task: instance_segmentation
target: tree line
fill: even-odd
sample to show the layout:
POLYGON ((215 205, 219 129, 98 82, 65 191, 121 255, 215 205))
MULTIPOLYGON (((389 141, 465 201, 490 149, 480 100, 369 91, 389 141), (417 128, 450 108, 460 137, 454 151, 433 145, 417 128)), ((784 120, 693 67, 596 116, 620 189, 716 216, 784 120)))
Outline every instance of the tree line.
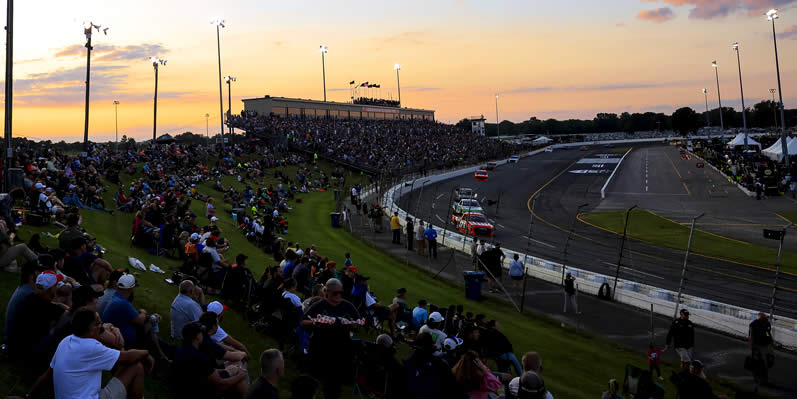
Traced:
MULTIPOLYGON (((693 132, 708 125, 715 127, 720 127, 720 110, 716 108, 707 112, 698 112, 688 106, 676 110, 670 115, 652 112, 638 113, 599 113, 591 120, 572 119, 564 120, 551 119, 543 120, 533 117, 525 121, 517 123, 505 120, 499 123, 501 136, 524 135, 552 135, 619 132, 633 133, 639 131, 673 130, 683 134, 693 132)), ((746 115, 748 128, 761 128, 768 129, 774 127, 776 114, 779 126, 781 126, 780 115, 776 110, 778 102, 762 101, 747 109, 746 115)), ((742 114, 731 107, 722 107, 722 117, 725 128, 739 128, 743 126, 742 114)), ((785 110, 786 126, 794 126, 797 119, 797 109, 785 110)), ((485 127, 487 136, 495 136, 499 130, 494 123, 487 123, 485 127)), ((470 129, 470 120, 464 119, 456 124, 464 129, 470 129)))

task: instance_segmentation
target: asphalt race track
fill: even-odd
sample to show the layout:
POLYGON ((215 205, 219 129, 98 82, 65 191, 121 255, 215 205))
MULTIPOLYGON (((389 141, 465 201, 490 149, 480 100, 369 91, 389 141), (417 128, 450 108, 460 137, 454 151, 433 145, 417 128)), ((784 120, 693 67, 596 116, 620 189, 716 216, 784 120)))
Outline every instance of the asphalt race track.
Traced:
MULTIPOLYGON (((442 229, 450 218, 451 191, 458 187, 471 187, 478 195, 478 199, 495 228, 494 240, 509 248, 568 265, 613 276, 619 266, 621 237, 582 222, 576 218, 576 214, 596 210, 625 209, 636 204, 643 209, 649 209, 682 223, 701 212, 707 212, 702 229, 726 229, 738 217, 747 221, 734 234, 752 240, 761 233, 761 226, 784 225, 770 209, 794 205, 791 199, 780 199, 776 202, 757 201, 746 196, 710 168, 695 168, 695 160, 681 158, 676 147, 662 145, 636 147, 624 160, 607 190, 606 199, 601 199, 600 191, 622 154, 611 148, 591 145, 586 151, 558 149, 523 159, 519 163, 502 165, 489 173, 489 182, 475 181, 470 174, 433 184, 420 177, 414 184, 415 190, 401 197, 401 207, 442 229), (745 209, 744 216, 727 216, 737 214, 739 209, 745 209), (533 224, 530 211, 534 206, 533 224)), ((690 254, 684 293, 757 310, 769 310, 774 274, 773 270, 690 254)), ((684 252, 628 239, 625 244, 620 264, 620 278, 677 291, 684 259, 684 252)), ((797 318, 797 275, 780 273, 775 314, 797 318)), ((759 242, 770 246, 776 242, 759 242)))

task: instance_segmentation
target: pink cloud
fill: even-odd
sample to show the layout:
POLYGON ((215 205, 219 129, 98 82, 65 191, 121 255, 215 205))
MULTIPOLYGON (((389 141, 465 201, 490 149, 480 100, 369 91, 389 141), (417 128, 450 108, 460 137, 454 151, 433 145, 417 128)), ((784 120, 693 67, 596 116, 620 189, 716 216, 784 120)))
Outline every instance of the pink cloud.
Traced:
POLYGON ((797 25, 791 25, 787 27, 786 27, 784 31, 784 32, 779 35, 781 38, 788 39, 797 39, 797 25))
POLYGON ((664 8, 660 8, 640 11, 637 15, 637 19, 659 23, 662 23, 670 20, 674 18, 675 16, 671 9, 666 7, 664 8))
POLYGON ((738 11, 742 11, 752 16, 762 16, 768 9, 782 7, 796 2, 797 0, 640 0, 643 2, 660 2, 674 6, 692 6, 688 17, 695 19, 711 19, 717 17, 723 17, 738 11))

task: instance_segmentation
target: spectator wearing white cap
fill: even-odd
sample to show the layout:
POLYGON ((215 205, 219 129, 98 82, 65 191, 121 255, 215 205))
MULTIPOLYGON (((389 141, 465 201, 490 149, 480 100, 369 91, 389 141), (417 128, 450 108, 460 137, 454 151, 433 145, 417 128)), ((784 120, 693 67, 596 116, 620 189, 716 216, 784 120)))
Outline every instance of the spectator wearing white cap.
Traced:
MULTIPOLYGON (((524 374, 521 376, 513 378, 508 385, 509 394, 514 395, 513 397, 519 397, 519 390, 521 386, 521 378, 526 375, 525 373, 532 372, 541 377, 543 370, 541 356, 536 352, 527 352, 521 357, 521 362, 524 374)), ((546 389, 544 396, 540 396, 541 399, 553 399, 553 395, 548 391, 546 389)))
POLYGON ((419 334, 425 332, 430 334, 435 345, 438 350, 442 348, 443 342, 446 337, 446 335, 440 328, 444 319, 442 315, 438 312, 432 312, 429 316, 427 323, 419 329, 419 334))
POLYGON ((245 352, 249 358, 249 352, 245 345, 235 339, 223 330, 220 324, 222 320, 222 313, 225 308, 219 301, 213 301, 207 305, 207 311, 217 314, 217 319, 219 323, 217 330, 211 337, 214 341, 229 351, 238 351, 245 352))
POLYGON ((442 341, 441 350, 440 352, 435 353, 435 355, 445 362, 449 367, 453 367, 457 362, 461 356, 458 350, 459 346, 463 343, 463 339, 453 336, 448 336, 442 341))
POLYGON ((198 321, 202 313, 202 307, 192 298, 195 288, 195 284, 190 280, 184 280, 180 283, 178 294, 172 302, 170 311, 171 333, 171 337, 178 341, 182 339, 182 330, 185 325, 192 322, 198 321))
POLYGON ((119 328, 124 339, 126 348, 152 348, 154 353, 158 355, 160 359, 167 359, 161 348, 154 326, 161 319, 158 314, 150 314, 144 309, 137 310, 132 306, 133 291, 136 286, 135 277, 131 274, 126 274, 118 279, 116 291, 110 302, 106 307, 102 316, 103 321, 111 323, 119 328))
POLYGON ((39 193, 37 205, 38 209, 49 212, 55 215, 61 215, 64 211, 64 203, 58 198, 53 189, 45 186, 41 183, 36 183, 35 188, 39 193))
POLYGON ((16 319, 13 325, 9 326, 7 345, 10 356, 24 362, 28 365, 33 367, 37 373, 42 371, 46 366, 47 359, 41 358, 45 348, 40 347, 44 337, 48 335, 51 329, 59 319, 61 315, 67 308, 63 305, 52 304, 58 285, 58 276, 49 270, 36 276, 34 294, 27 297, 18 310, 16 319))

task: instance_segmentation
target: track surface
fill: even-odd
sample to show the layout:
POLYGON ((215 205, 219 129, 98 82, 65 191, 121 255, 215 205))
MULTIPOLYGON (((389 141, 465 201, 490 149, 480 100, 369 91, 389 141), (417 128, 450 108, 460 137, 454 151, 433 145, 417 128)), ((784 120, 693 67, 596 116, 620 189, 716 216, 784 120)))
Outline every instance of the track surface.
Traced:
MULTIPOLYGON (((712 218, 726 223, 722 216, 729 210, 746 209, 764 202, 751 200, 709 168, 696 169, 693 160, 683 160, 673 146, 636 147, 622 163, 607 191, 607 198, 601 201, 600 190, 616 163, 609 159, 621 156, 606 148, 594 146, 585 151, 574 149, 542 153, 491 171, 488 182, 476 182, 471 174, 433 184, 424 184, 424 179, 418 180, 412 193, 401 196, 402 207, 437 226, 443 226, 450 217, 451 190, 459 186, 473 188, 496 229, 495 240, 510 248, 569 265, 613 276, 617 269, 621 238, 617 235, 591 226, 576 219, 578 207, 587 203, 580 211, 619 209, 639 204, 640 208, 660 211, 680 222, 703 211, 712 210, 712 218), (537 194, 530 237, 531 196, 537 194), (601 158, 610 160, 605 163, 598 162, 601 158)), ((683 293, 754 309, 769 310, 774 271, 695 255, 690 255, 688 272, 683 293)), ((684 258, 684 252, 628 239, 620 263, 620 278, 677 291, 684 258)), ((797 318, 797 276, 781 273, 775 314, 797 318)), ((756 225, 777 224, 777 217, 767 210, 757 210, 754 215, 745 210, 745 219, 756 225)), ((785 200, 775 204, 788 204, 785 200)))

